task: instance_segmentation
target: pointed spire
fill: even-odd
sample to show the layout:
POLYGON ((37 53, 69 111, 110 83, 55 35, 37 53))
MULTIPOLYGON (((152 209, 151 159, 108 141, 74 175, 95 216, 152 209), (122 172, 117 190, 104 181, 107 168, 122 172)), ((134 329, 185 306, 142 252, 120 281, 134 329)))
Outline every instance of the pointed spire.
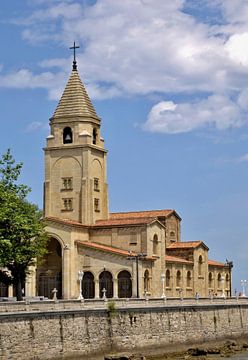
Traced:
POLYGON ((90 117, 99 120, 99 119, 84 86, 79 76, 77 69, 73 69, 69 79, 63 93, 61 98, 54 113, 53 118, 72 116, 75 117, 85 117, 89 118, 90 117))

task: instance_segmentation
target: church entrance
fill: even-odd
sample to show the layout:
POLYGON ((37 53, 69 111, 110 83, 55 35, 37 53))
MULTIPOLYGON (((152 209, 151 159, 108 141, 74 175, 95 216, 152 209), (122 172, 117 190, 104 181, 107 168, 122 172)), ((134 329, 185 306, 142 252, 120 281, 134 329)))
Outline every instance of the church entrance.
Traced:
POLYGON ((95 290, 94 275, 90 272, 85 272, 83 277, 82 284, 82 292, 83 298, 88 299, 90 299, 95 297, 95 290))
POLYGON ((104 288, 106 291, 106 297, 108 298, 112 298, 113 296, 113 279, 112 275, 109 271, 105 271, 105 269, 99 276, 99 297, 102 298, 104 294, 104 288))
POLYGON ((118 297, 121 298, 131 298, 132 296, 132 285, 131 276, 129 272, 125 270, 123 271, 121 271, 118 275, 118 297))
POLYGON ((43 296, 50 299, 53 297, 53 289, 56 288, 57 290, 57 298, 62 298, 62 251, 60 243, 54 238, 51 238, 48 242, 47 247, 48 251, 44 258, 40 260, 40 264, 38 265, 37 272, 37 290, 38 296, 43 296))

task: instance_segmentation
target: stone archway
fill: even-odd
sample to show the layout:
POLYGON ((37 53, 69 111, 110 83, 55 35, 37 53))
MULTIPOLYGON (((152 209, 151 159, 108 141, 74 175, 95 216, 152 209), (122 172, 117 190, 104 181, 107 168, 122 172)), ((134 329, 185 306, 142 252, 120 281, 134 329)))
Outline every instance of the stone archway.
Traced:
POLYGON ((132 285, 131 276, 129 272, 125 270, 122 270, 118 275, 118 298, 131 298, 132 296, 132 285))
POLYGON ((57 290, 57 298, 62 298, 62 249, 60 244, 58 240, 54 238, 50 238, 47 245, 47 249, 48 251, 44 258, 40 260, 40 263, 37 268, 37 279, 36 277, 37 285, 37 290, 38 296, 43 296, 49 298, 53 298, 53 289, 56 288, 57 290))
POLYGON ((105 270, 101 272, 99 276, 99 297, 102 298, 103 296, 103 291, 105 288, 106 292, 106 297, 108 298, 112 298, 113 296, 113 279, 112 274, 108 271, 105 270))
POLYGON ((94 298, 95 296, 95 287, 94 276, 91 272, 87 271, 89 272, 85 272, 83 277, 82 284, 82 292, 83 298, 88 299, 94 298))

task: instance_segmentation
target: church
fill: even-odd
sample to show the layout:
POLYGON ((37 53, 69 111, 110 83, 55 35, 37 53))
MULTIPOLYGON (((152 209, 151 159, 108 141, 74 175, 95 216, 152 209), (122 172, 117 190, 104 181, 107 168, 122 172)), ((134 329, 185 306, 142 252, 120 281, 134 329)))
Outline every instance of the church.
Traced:
POLYGON ((231 295, 231 268, 229 263, 223 263, 208 259, 208 248, 203 241, 181 241, 181 217, 174 209, 111 213, 109 211, 107 176, 106 172, 107 154, 101 132, 101 120, 96 112, 78 73, 76 60, 74 59, 72 71, 61 98, 50 121, 50 134, 47 138, 44 150, 45 162, 44 201, 44 217, 47 225, 46 229, 49 235, 48 252, 45 259, 37 264, 37 268, 32 271, 27 280, 25 287, 25 296, 43 296, 52 299, 53 289, 57 289, 57 297, 63 299, 83 299, 149 297, 181 297, 188 298, 196 296, 205 297, 212 296, 225 297, 231 295))

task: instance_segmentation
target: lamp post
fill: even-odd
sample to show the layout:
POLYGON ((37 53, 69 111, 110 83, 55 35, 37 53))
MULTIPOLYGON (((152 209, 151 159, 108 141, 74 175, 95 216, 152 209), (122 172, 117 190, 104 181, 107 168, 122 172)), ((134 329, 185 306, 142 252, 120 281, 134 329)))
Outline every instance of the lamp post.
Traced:
POLYGON ((230 278, 229 277, 230 281, 229 286, 230 297, 232 297, 232 275, 233 261, 228 261, 230 260, 226 259, 226 263, 229 268, 229 272, 230 278))
POLYGON ((221 297, 223 298, 227 297, 225 295, 225 291, 224 287, 225 283, 225 278, 223 274, 221 277, 222 288, 222 292, 221 297))
POLYGON ((79 269, 78 274, 79 286, 80 284, 79 289, 79 295, 78 300, 82 300, 84 299, 82 293, 82 282, 84 274, 84 272, 80 270, 79 269))
POLYGON ((242 291, 242 295, 240 296, 245 297, 246 297, 245 289, 246 283, 247 285, 247 280, 241 280, 242 291))
POLYGON ((165 288, 165 275, 163 272, 161 275, 162 289, 162 293, 161 298, 166 299, 165 288))
POLYGON ((132 251, 129 251, 129 256, 127 258, 128 260, 132 260, 136 262, 136 284, 137 298, 139 298, 139 274, 138 263, 140 259, 144 259, 147 255, 148 254, 142 253, 133 254, 132 251))

